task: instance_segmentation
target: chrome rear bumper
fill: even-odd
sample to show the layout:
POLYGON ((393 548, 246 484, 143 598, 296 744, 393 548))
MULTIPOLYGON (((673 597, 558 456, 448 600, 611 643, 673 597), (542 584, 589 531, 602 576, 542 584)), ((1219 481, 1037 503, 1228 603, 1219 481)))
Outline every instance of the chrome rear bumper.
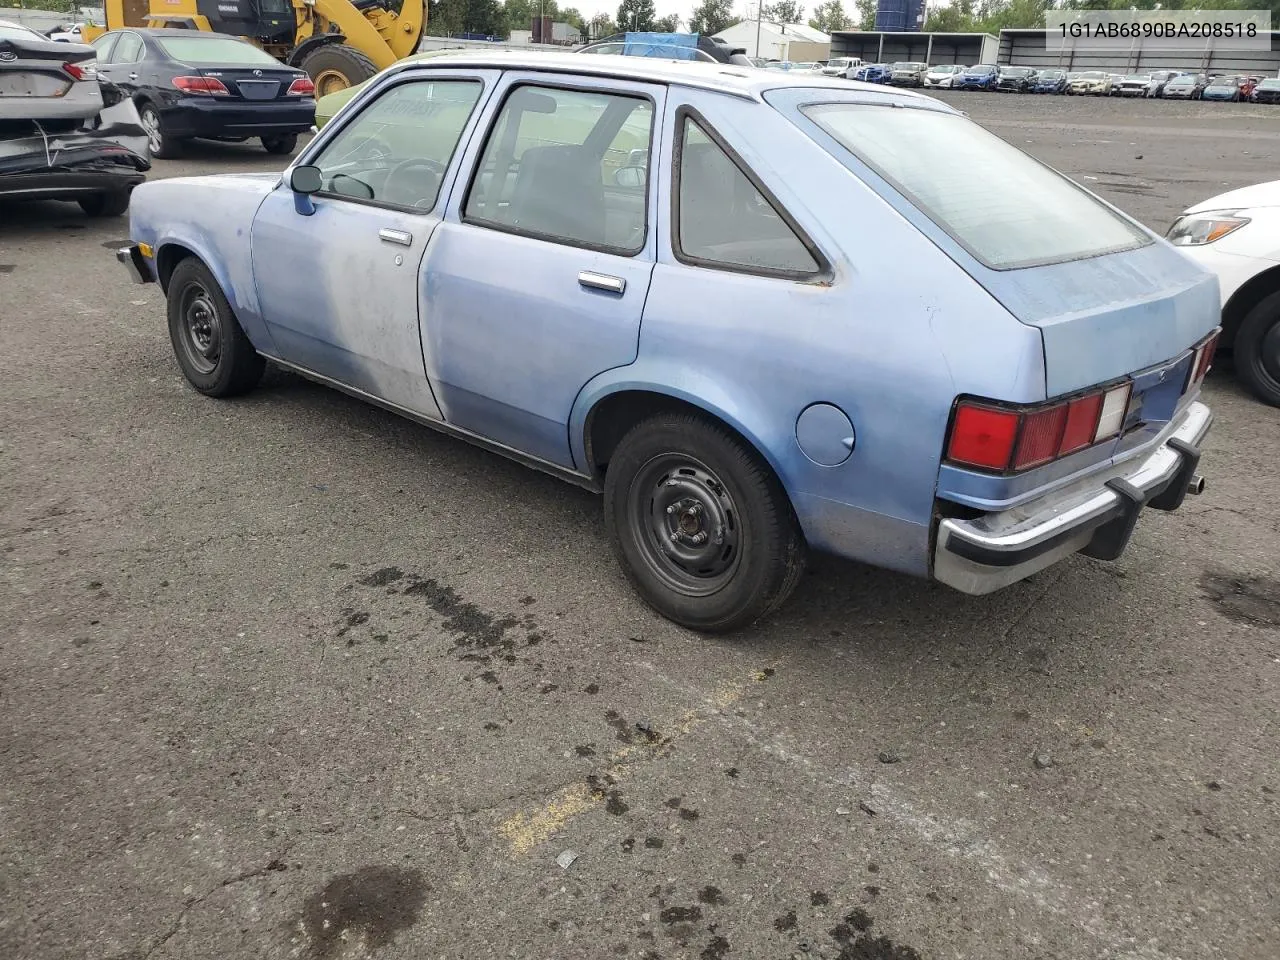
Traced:
POLYGON ((1212 413, 1207 405, 1195 401, 1184 411, 1150 455, 1098 485, 1057 493, 1009 510, 968 520, 945 518, 939 522, 934 553, 934 578, 968 594, 985 594, 1015 583, 1078 551, 1098 559, 1114 560, 1124 551, 1143 507, 1171 511, 1180 507, 1187 493, 1199 494, 1205 485, 1197 470, 1200 457, 1199 445, 1212 424, 1212 413))

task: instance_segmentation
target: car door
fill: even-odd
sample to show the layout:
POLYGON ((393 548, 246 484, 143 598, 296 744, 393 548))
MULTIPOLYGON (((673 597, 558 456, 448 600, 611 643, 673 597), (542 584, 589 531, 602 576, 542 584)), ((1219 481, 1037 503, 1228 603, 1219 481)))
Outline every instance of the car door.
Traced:
POLYGON ((141 36, 131 31, 122 31, 108 53, 106 64, 99 60, 98 73, 121 88, 131 97, 137 92, 140 84, 140 62, 144 53, 144 44, 141 36))
POLYGON ((439 420, 440 410, 426 377, 419 326, 418 268, 440 219, 437 210, 446 199, 460 143, 465 143, 480 107, 499 76, 497 71, 435 71, 405 74, 356 112, 327 128, 297 161, 320 169, 322 190, 311 198, 297 198, 285 182, 268 195, 255 217, 251 232, 253 275, 263 316, 283 359, 423 416, 439 420))
POLYGON ((568 421, 574 398, 592 376, 635 361, 641 317, 655 258, 656 187, 648 173, 665 99, 665 87, 621 80, 509 72, 491 103, 484 136, 476 136, 466 154, 467 180, 460 179, 423 265, 423 336, 428 372, 447 421, 467 430, 560 466, 575 467, 569 447, 568 421))

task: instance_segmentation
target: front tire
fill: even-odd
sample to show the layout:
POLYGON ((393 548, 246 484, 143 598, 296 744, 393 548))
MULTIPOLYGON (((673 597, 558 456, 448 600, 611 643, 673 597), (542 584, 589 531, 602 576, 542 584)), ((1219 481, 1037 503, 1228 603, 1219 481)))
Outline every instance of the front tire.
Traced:
POLYGON ((168 325, 175 356, 185 377, 199 392, 212 397, 229 397, 246 392, 258 384, 266 363, 255 350, 237 321, 228 301, 208 268, 193 256, 181 261, 173 271, 168 286, 168 325))
POLYGON ((262 145, 267 153, 275 155, 291 155, 296 147, 298 138, 297 134, 282 134, 284 135, 266 136, 261 138, 262 145))
POLYGON ((1246 315, 1236 333, 1233 344, 1237 377, 1257 398, 1270 405, 1280 407, 1280 291, 1263 299, 1246 315))
POLYGON ((794 589, 805 566, 807 548, 787 495, 771 469, 750 446, 723 426, 694 413, 668 413, 643 421, 624 435, 607 467, 604 494, 605 523, 618 561, 641 598, 663 616, 687 628, 710 633, 727 632, 749 625, 779 607, 794 589))
POLYGON ((311 78, 315 86, 315 96, 317 100, 325 96, 364 82, 377 74, 377 67, 371 59, 355 48, 341 43, 331 43, 320 47, 305 56, 299 65, 311 78))

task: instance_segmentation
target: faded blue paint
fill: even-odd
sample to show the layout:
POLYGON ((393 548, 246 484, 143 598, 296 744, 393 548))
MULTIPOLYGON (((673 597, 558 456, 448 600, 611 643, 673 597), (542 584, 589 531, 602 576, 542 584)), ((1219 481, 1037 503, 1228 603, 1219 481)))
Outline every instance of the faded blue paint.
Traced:
POLYGON ((277 349, 262 319, 251 265, 249 235, 254 216, 263 199, 280 179, 279 174, 235 174, 148 181, 133 190, 130 205, 130 239, 152 245, 157 257, 166 246, 177 245, 189 249, 210 269, 237 315, 241 325, 256 350, 272 355, 277 349))
MULTIPOLYGON (((546 53, 541 80, 654 94, 657 123, 645 247, 631 258, 502 233, 460 221, 463 191, 501 97, 482 99, 431 213, 403 214, 325 197, 310 218, 297 215, 291 193, 275 179, 212 177, 146 184, 135 193, 133 238, 157 244, 181 241, 210 263, 256 347, 391 401, 551 463, 589 474, 586 433, 592 410, 619 391, 651 391, 686 401, 736 429, 774 468, 813 548, 926 576, 937 497, 994 508, 1036 497, 1055 486, 1082 480, 1153 445, 1159 425, 1016 478, 991 477, 941 464, 946 428, 956 396, 975 395, 1013 403, 1035 403, 1070 385, 1086 385, 1179 357, 1213 324, 1203 305, 1217 296, 1212 283, 1158 240, 1138 251, 1012 272, 987 270, 908 202, 796 112, 802 102, 862 99, 927 109, 950 109, 919 95, 821 78, 683 69, 653 61, 615 65, 546 53), (677 107, 691 105, 730 143, 831 262, 830 276, 806 283, 693 266, 678 261, 671 246, 671 143, 677 107), (797 418, 814 403, 832 404, 848 415, 857 439, 851 456, 833 467, 813 462, 797 443, 797 418), (588 270, 627 280, 621 297, 582 288, 577 274, 588 270), (413 246, 397 249, 375 241, 383 226, 412 230, 413 246)), ((306 162, 391 82, 461 69, 460 57, 394 67, 366 89, 295 162, 306 162)), ((1147 384, 1152 410, 1165 417, 1191 399, 1174 397, 1157 381, 1147 384)))

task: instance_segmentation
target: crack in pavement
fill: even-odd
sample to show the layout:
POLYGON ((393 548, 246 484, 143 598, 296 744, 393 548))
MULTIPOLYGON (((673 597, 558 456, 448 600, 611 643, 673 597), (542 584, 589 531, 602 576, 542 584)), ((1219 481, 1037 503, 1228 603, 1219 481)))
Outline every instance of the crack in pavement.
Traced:
POLYGON ((278 857, 274 857, 264 866, 221 880, 202 894, 186 900, 170 927, 156 939, 142 952, 135 952, 125 956, 135 956, 142 960, 147 960, 177 934, 190 911, 221 889, 276 872, 288 869, 283 859, 287 856, 289 848, 287 846, 278 857))

